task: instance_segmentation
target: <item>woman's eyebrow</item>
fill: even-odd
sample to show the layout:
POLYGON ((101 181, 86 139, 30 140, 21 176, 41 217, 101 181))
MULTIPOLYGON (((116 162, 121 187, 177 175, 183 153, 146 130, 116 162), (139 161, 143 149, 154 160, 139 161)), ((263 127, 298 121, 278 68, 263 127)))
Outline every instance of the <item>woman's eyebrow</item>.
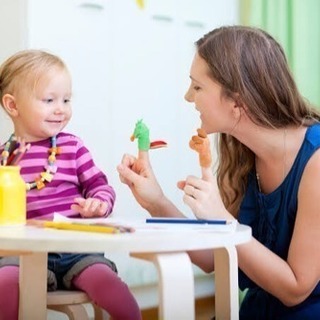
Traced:
POLYGON ((194 78, 193 76, 189 75, 189 77, 192 81, 197 82, 197 83, 202 85, 202 83, 194 78))

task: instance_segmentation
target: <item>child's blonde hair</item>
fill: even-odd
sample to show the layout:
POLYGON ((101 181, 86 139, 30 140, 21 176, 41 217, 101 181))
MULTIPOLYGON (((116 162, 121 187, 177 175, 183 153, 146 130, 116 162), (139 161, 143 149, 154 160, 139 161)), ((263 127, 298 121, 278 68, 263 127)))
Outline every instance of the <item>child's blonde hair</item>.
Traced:
POLYGON ((59 68, 68 72, 67 66, 62 59, 55 55, 41 50, 24 50, 18 52, 7 59, 0 67, 0 103, 2 103, 2 99, 5 94, 14 94, 21 88, 24 86, 31 86, 32 91, 35 89, 40 78, 46 74, 52 67, 59 68))

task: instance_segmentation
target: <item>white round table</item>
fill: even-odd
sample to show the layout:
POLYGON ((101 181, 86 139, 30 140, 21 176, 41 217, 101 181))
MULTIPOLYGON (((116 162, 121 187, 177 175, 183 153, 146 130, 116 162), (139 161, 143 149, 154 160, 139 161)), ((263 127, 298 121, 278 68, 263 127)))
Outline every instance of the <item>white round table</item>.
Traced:
POLYGON ((194 295, 194 284, 192 264, 186 251, 205 249, 212 249, 215 260, 215 287, 216 315, 217 319, 238 319, 238 269, 236 245, 247 242, 251 239, 251 231, 249 227, 237 224, 235 231, 229 232, 222 232, 208 229, 186 228, 182 226, 174 229, 162 229, 145 224, 145 227, 138 228, 134 233, 108 234, 50 229, 32 226, 10 227, 0 227, 0 256, 9 255, 20 255, 20 292, 19 319, 26 319, 41 320, 46 319, 46 300, 47 252, 106 252, 117 251, 128 252, 131 256, 153 262, 158 268, 160 283, 159 319, 174 320, 180 319, 189 320, 195 319, 194 295))

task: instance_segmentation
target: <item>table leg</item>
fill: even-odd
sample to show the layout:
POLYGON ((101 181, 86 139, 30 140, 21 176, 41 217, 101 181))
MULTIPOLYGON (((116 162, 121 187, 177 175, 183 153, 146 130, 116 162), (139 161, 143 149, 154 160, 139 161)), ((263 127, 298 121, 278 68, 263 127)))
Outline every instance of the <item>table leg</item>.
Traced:
POLYGON ((239 320, 239 308, 238 285, 238 265, 237 252, 235 246, 223 248, 214 249, 215 273, 215 310, 216 320, 239 320))
POLYGON ((182 319, 185 320, 195 320, 194 285, 194 276, 191 262, 187 253, 181 252, 176 253, 138 253, 131 254, 131 256, 153 262, 158 270, 160 283, 159 291, 160 295, 159 310, 159 319, 172 320, 182 319))
POLYGON ((22 320, 30 319, 35 320, 42 320, 47 319, 47 253, 34 253, 20 256, 20 277, 19 284, 20 288, 19 301, 19 319, 22 320))

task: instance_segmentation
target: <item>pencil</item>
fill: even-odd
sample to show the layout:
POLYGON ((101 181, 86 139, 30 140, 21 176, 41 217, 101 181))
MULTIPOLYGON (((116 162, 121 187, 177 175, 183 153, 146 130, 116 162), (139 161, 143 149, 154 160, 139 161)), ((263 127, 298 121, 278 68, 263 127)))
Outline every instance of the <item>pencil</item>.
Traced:
POLYGON ((119 228, 111 226, 94 225, 90 224, 90 225, 86 224, 74 223, 64 222, 44 221, 43 223, 43 227, 59 229, 67 230, 80 231, 90 232, 107 233, 111 234, 120 233, 120 232, 119 228))
POLYGON ((222 225, 226 225, 232 223, 232 222, 228 220, 224 220, 214 219, 213 220, 207 219, 198 219, 178 218, 147 218, 145 223, 158 223, 177 224, 201 224, 222 225))

